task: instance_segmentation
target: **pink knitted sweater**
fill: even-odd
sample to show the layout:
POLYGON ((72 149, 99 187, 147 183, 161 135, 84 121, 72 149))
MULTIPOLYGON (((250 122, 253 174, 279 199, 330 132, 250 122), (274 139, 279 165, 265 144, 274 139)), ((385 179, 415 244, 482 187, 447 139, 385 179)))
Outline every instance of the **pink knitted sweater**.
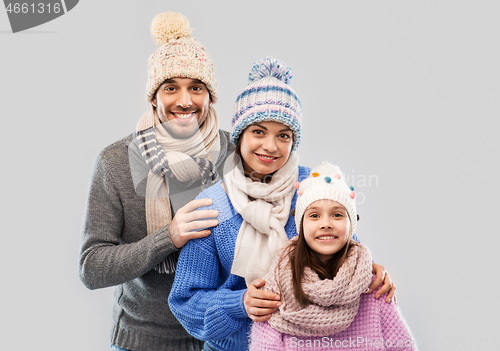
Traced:
MULTIPOLYGON (((417 350, 416 345, 408 328, 397 306, 392 302, 386 304, 384 295, 378 299, 374 298, 375 291, 370 294, 359 292, 359 308, 356 308, 357 312, 349 322, 346 327, 342 325, 344 317, 339 319, 338 315, 328 316, 341 306, 332 306, 328 309, 320 306, 317 314, 311 315, 307 309, 299 310, 295 308, 292 314, 294 323, 290 323, 289 313, 281 309, 271 316, 270 322, 254 323, 252 328, 250 350, 254 351, 279 350, 345 350, 368 351, 391 350, 417 350), (330 330, 330 333, 310 333, 315 324, 318 330, 330 330), (305 321, 302 330, 298 329, 300 325, 301 320, 305 321), (332 325, 332 321, 337 321, 341 328, 332 325), (305 313, 306 318, 300 316, 305 313)), ((276 270, 276 259, 265 279, 267 278, 265 290, 275 291, 274 284, 268 287, 268 280, 277 283, 281 288, 281 295, 283 306, 291 307, 297 305, 291 292, 291 275, 290 271, 276 270), (273 273, 278 271, 278 276, 273 273)), ((315 289, 303 289, 314 302, 315 295, 324 297, 324 288, 317 284, 315 289)), ((359 267, 351 272, 352 282, 359 286, 360 275, 365 276, 367 272, 365 266, 360 272, 359 267)), ((368 251, 362 244, 356 259, 363 267, 367 258, 366 254, 361 252, 368 251)), ((324 286, 332 285, 332 281, 324 280, 315 283, 325 282, 324 286)), ((343 279, 350 274, 342 273, 343 279)), ((369 284, 373 277, 370 272, 369 284)), ((339 316, 345 316, 346 312, 342 312, 339 316)), ((342 294, 338 291, 334 295, 342 294)), ((283 249, 280 254, 284 253, 283 249)))

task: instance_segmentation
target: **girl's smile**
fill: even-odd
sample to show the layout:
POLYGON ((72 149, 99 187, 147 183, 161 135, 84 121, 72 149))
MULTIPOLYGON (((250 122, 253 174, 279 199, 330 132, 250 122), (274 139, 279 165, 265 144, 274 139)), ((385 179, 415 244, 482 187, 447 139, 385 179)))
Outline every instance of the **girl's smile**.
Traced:
POLYGON ((303 222, 304 237, 307 244, 311 249, 317 253, 322 261, 326 263, 333 255, 344 247, 349 237, 350 225, 350 220, 346 210, 342 205, 332 200, 323 199, 313 202, 307 208, 304 213, 303 222))

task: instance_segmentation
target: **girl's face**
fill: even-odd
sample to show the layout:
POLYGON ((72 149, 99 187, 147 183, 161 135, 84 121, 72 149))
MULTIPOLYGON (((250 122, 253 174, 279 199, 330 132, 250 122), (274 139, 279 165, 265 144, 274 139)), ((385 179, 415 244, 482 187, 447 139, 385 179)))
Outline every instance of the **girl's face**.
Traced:
POLYGON ((265 176, 274 172, 281 168, 287 161, 290 155, 293 141, 293 133, 289 127, 279 122, 268 121, 255 123, 247 127, 241 135, 240 146, 240 153, 243 160, 243 165, 244 169, 253 180, 263 180, 265 176))
POLYGON ((325 263, 337 252, 341 250, 348 241, 350 234, 350 220, 346 210, 342 205, 332 200, 319 200, 314 202, 305 210, 302 224, 305 240, 308 246, 319 255, 320 259, 325 263))

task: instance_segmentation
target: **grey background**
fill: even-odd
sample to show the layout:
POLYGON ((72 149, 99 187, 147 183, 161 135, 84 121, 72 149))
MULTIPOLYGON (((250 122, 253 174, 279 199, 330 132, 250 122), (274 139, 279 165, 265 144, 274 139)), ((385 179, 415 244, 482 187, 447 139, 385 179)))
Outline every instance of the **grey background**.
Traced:
POLYGON ((156 48, 149 34, 149 23, 157 13, 172 9, 186 15, 194 29, 192 34, 206 46, 215 63, 221 95, 217 108, 223 128, 229 129, 234 98, 247 84, 247 74, 253 62, 270 54, 287 62, 295 74, 292 83, 304 106, 303 141, 298 151, 303 165, 314 166, 325 159, 338 164, 350 178, 359 195, 359 237, 369 245, 376 261, 386 266, 397 286, 399 305, 422 350, 497 350, 499 346, 498 249, 499 141, 500 90, 499 5, 496 1, 291 1, 83 1, 65 16, 28 31, 12 35, 5 10, 0 11, 0 115, 2 119, 2 201, 1 222, 3 238, 0 250, 2 319, 1 344, 9 350, 51 349, 108 350, 113 288, 89 292, 77 278, 79 238, 89 177, 94 157, 102 148, 133 131, 145 108, 146 59, 156 48))

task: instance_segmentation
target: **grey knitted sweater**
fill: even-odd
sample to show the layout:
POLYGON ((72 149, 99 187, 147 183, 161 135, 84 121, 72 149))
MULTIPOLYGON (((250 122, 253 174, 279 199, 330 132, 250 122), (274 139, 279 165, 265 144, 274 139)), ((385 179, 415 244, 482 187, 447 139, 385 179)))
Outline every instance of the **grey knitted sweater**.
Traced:
MULTIPOLYGON (((132 161, 132 170, 129 160, 129 145, 133 139, 132 134, 107 147, 97 156, 92 173, 82 233, 79 267, 81 280, 90 289, 95 289, 116 286, 114 298, 111 343, 120 347, 133 350, 164 351, 202 350, 203 343, 190 336, 172 314, 168 305, 168 298, 175 274, 159 274, 153 268, 171 254, 178 255, 178 250, 172 243, 167 226, 147 236, 145 214, 145 200, 140 189, 145 187, 145 182, 138 182, 140 173, 149 171, 144 163, 143 168, 132 161)), ((188 186, 171 179, 171 189, 183 189, 170 197, 174 213, 201 192, 200 180, 188 186)), ((229 140, 229 133, 220 130, 221 140, 221 152, 227 152, 225 158, 235 149, 229 140)), ((218 165, 219 175, 222 175, 223 161, 218 165)))

